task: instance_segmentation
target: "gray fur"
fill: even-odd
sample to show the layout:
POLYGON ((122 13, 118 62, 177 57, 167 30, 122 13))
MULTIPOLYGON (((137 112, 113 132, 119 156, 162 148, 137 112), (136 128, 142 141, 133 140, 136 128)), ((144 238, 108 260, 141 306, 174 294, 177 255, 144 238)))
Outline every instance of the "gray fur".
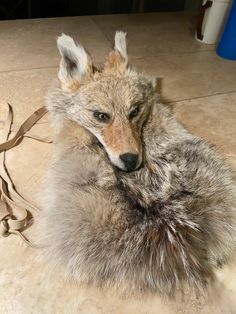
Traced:
MULTIPOLYGON (((77 113, 72 117, 70 107, 76 96, 72 96, 59 87, 49 94, 48 108, 51 113, 51 120, 55 130, 54 159, 48 173, 43 193, 45 197, 42 223, 44 234, 42 242, 45 246, 45 253, 53 266, 58 265, 64 267, 67 277, 80 283, 93 284, 100 286, 113 287, 127 291, 158 291, 169 295, 182 288, 186 283, 199 288, 212 279, 216 268, 228 262, 235 248, 236 238, 236 186, 232 173, 212 145, 192 135, 178 122, 167 107, 157 102, 154 89, 150 89, 149 81, 140 76, 140 90, 145 96, 145 102, 150 104, 147 120, 142 127, 141 140, 143 144, 143 166, 139 169, 129 173, 121 171, 112 165, 105 152, 95 137, 75 117, 77 113), (71 126, 78 131, 72 141, 63 136, 71 126), (80 136, 81 132, 87 136, 88 144, 81 144, 80 136)), ((119 88, 120 77, 115 75, 112 79, 119 88)), ((132 83, 134 76, 130 71, 126 78, 132 83)), ((77 95, 86 91, 82 88, 77 95)), ((97 90, 94 90, 95 101, 97 90)), ((139 78, 137 73, 135 80, 139 78)), ((98 81, 104 78, 98 77, 98 81)))

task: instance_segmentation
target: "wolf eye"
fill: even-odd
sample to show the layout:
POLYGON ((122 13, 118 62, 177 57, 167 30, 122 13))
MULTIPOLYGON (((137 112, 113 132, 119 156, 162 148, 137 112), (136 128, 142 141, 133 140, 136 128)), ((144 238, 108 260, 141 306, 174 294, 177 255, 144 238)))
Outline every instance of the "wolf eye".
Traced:
POLYGON ((137 116, 139 112, 139 109, 140 108, 136 107, 130 112, 129 117, 131 119, 137 116))
POLYGON ((96 111, 94 113, 94 117, 99 121, 107 123, 108 121, 109 123, 110 117, 108 114, 96 111))

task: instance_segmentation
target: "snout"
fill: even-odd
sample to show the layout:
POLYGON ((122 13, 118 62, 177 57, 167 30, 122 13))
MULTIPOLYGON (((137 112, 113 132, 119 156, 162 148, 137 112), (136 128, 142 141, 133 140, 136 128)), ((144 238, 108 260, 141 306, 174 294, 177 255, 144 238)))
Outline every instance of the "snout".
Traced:
POLYGON ((107 153, 112 164, 121 170, 129 172, 138 169, 142 162, 142 143, 139 132, 131 122, 126 120, 124 122, 121 117, 117 117, 115 121, 108 126, 103 133, 103 137, 99 139, 102 143, 107 153))
POLYGON ((128 171, 132 171, 136 169, 139 165, 139 155, 137 154, 130 153, 126 153, 119 156, 120 160, 123 162, 125 170, 128 171))

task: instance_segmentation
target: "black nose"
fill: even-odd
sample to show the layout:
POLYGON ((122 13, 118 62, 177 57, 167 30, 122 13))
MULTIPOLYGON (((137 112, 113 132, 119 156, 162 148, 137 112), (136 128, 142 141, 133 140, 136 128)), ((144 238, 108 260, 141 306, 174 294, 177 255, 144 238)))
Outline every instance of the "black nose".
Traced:
POLYGON ((130 171, 135 170, 135 169, 137 165, 138 160, 138 156, 139 155, 130 153, 126 153, 121 155, 120 154, 120 158, 123 162, 127 171, 130 171))

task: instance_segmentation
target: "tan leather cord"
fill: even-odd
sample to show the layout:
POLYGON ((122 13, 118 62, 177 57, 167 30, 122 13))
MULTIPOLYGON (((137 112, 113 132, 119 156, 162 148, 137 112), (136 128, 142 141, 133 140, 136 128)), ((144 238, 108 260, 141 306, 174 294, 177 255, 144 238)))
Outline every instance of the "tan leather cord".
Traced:
POLYGON ((28 211, 38 211, 39 209, 34 205, 25 200, 17 191, 14 186, 7 170, 5 163, 6 151, 18 145, 22 141, 24 137, 29 137, 43 142, 50 143, 50 140, 31 135, 27 133, 35 124, 40 119, 47 113, 47 109, 43 107, 34 112, 19 128, 13 138, 9 140, 9 136, 11 132, 11 128, 13 121, 13 112, 12 108, 8 103, 8 116, 2 134, 0 149, 0 236, 5 237, 9 236, 11 234, 19 235, 27 244, 35 247, 21 232, 32 222, 28 218, 28 211))
POLYGON ((12 108, 8 103, 9 111, 9 112, 7 120, 5 126, 5 133, 6 142, 1 144, 0 147, 0 153, 18 145, 19 143, 23 138, 26 132, 30 130, 36 122, 40 119, 47 113, 47 109, 44 107, 42 107, 37 110, 28 118, 26 120, 20 127, 13 138, 9 140, 8 139, 9 135, 11 131, 11 127, 13 120, 13 113, 12 108))

